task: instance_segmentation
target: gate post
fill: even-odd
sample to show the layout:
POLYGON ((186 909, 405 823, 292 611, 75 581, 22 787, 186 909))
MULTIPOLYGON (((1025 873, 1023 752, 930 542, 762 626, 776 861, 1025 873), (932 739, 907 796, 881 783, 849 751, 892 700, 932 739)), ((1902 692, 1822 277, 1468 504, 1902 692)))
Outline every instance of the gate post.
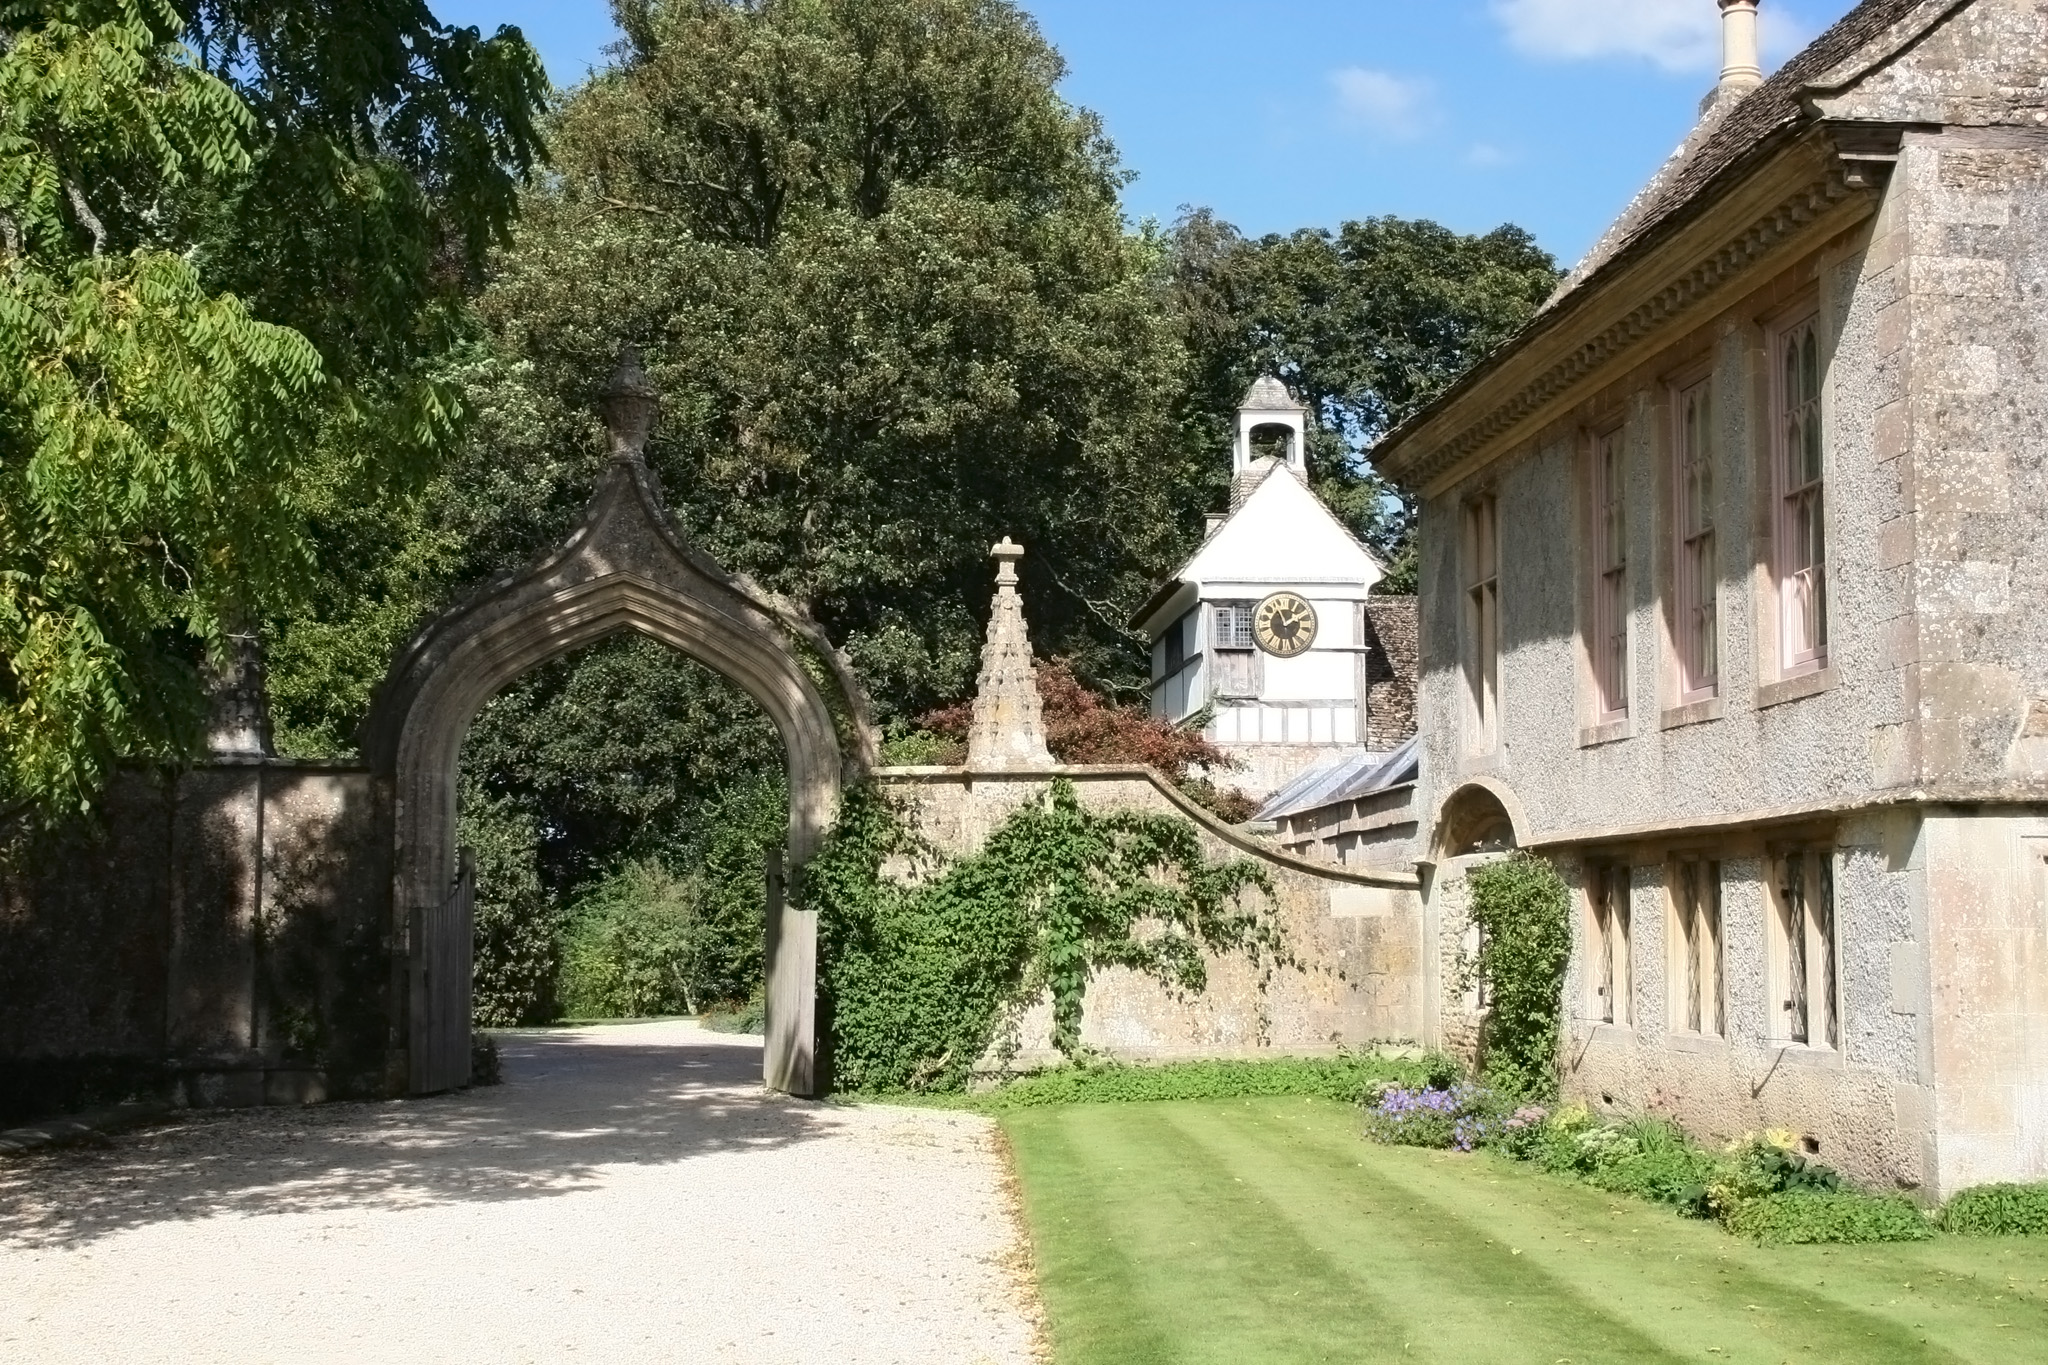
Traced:
POLYGON ((817 1062, 817 916, 792 903, 784 849, 771 849, 767 855, 765 871, 766 915, 764 1082, 769 1088, 800 1097, 815 1097, 820 1089, 817 1062))

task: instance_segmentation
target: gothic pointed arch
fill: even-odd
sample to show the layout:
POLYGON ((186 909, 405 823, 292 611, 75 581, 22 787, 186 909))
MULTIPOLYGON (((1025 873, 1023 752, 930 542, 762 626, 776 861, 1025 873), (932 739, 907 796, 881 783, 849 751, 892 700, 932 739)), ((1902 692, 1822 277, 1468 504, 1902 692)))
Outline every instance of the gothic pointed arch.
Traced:
MULTIPOLYGON (((630 353, 606 398, 606 417, 614 453, 576 527, 562 545, 522 571, 497 578, 426 625, 397 656, 361 734, 364 757, 391 786, 394 819, 393 926, 404 970, 408 1089, 421 1094, 467 1083, 469 1043, 469 929, 440 913, 457 893, 457 763, 472 717, 490 697, 541 662, 623 631, 638 631, 707 665, 747 692, 774 722, 783 741, 791 807, 786 861, 792 883, 831 827, 842 791, 875 765, 878 750, 867 701, 845 656, 794 605, 725 570, 694 545, 668 514, 642 453, 654 406, 652 394, 630 353)), ((777 907, 770 881, 765 1079, 769 1086, 799 1095, 815 1094, 821 1081, 816 1042, 816 922, 793 896, 777 907)))

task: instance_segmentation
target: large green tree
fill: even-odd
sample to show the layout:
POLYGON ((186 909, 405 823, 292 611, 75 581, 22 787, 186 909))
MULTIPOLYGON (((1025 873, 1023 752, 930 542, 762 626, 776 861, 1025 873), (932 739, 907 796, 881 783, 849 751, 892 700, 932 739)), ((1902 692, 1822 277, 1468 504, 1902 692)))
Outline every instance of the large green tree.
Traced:
POLYGON ((464 381, 485 419, 466 466, 414 515, 359 515, 337 537, 382 566, 413 562, 371 602, 351 586, 283 632, 279 668, 324 680, 316 690, 279 678, 288 722, 330 744, 349 733, 395 637, 415 608, 558 539, 587 495, 601 458, 590 408, 623 340, 641 343, 665 404, 648 456, 682 522, 719 560, 799 602, 851 651, 886 717, 907 716, 958 697, 971 681, 991 574, 987 547, 1006 533, 1031 547, 1025 568, 1042 647, 1132 671, 1122 617, 1193 535, 1207 495, 1171 412, 1183 354, 1159 293, 1164 244, 1126 232, 1118 197, 1122 174, 1094 119, 1057 96, 1061 62, 1027 17, 1001 0, 669 0, 618 6, 627 41, 618 64, 564 101, 550 130, 555 172, 527 197, 517 246, 499 258, 479 306, 493 345, 464 381))
POLYGON ((462 296, 516 208, 517 184, 540 152, 535 120, 546 86, 533 52, 512 29, 490 39, 439 24, 418 0, 340 6, 321 0, 5 0, 0 3, 0 815, 27 808, 55 815, 88 804, 117 757, 178 756, 194 747, 202 705, 200 665, 261 614, 292 601, 320 577, 313 526, 326 506, 371 504, 418 476, 458 435, 462 398, 435 370, 460 336, 462 296))

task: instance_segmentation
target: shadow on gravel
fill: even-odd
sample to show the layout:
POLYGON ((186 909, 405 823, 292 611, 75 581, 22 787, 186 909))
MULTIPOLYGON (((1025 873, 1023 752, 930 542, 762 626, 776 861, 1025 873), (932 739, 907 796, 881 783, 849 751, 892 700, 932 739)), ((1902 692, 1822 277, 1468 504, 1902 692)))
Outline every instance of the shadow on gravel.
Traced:
POLYGON ((656 1044, 630 1040, 637 1028, 500 1035, 506 1084, 427 1099, 195 1114, 97 1149, 50 1152, 0 1163, 0 1245, 47 1247, 84 1243, 128 1228, 227 1214, 254 1215, 357 1208, 374 1211, 453 1202, 541 1198, 569 1194, 596 1184, 598 1167, 620 1164, 661 1165, 703 1155, 780 1149, 831 1134, 838 1124, 832 1107, 771 1094, 760 1086, 761 1049, 758 1040, 672 1031, 656 1044))

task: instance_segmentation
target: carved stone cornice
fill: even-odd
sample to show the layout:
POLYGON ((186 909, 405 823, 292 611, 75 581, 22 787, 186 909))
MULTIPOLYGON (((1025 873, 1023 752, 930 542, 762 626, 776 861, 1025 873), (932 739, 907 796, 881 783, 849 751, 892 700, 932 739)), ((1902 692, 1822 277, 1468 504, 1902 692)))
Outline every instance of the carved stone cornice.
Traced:
POLYGON ((1809 230, 1853 203, 1869 211, 1872 180, 1859 174, 1822 138, 1813 138, 1779 167, 1799 174, 1756 177, 1776 183, 1735 189, 1658 242, 1641 243, 1565 298, 1554 317, 1544 319, 1384 443, 1374 459, 1382 474, 1429 496, 1467 472, 1475 460, 1495 451, 1501 440, 1618 359, 1635 352, 1760 264, 1810 236, 1809 230), (1632 296, 1640 301, 1602 321, 1603 301, 1618 309, 1632 296), (1769 191, 1758 211, 1755 189, 1769 191))

